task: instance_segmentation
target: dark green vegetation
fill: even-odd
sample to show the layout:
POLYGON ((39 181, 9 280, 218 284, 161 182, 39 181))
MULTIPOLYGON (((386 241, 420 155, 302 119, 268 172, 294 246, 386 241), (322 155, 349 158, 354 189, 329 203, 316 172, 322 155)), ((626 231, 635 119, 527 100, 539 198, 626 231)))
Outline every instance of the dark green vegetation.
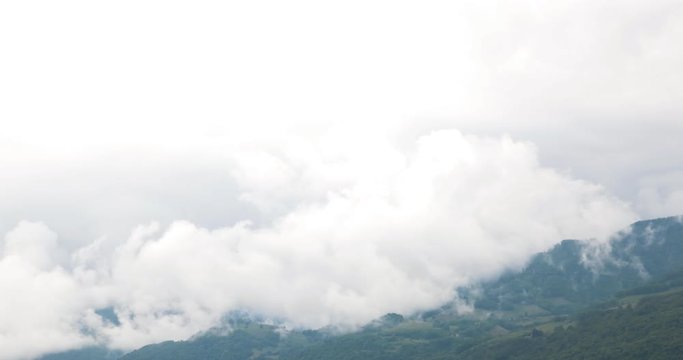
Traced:
POLYGON ((538 359, 683 358, 683 293, 677 290, 683 289, 683 224, 678 217, 637 222, 630 229, 614 238, 608 246, 595 248, 575 240, 565 240, 547 252, 536 255, 522 272, 505 274, 497 280, 458 290, 459 303, 474 304, 474 311, 463 315, 455 311, 456 302, 431 311, 406 317, 395 314, 389 314, 354 333, 339 335, 330 330, 315 330, 283 332, 278 328, 244 320, 226 323, 233 331, 228 335, 219 335, 215 332, 199 335, 190 341, 170 342, 147 346, 124 356, 122 360, 163 359, 400 359, 538 359))
POLYGON ((229 336, 223 336, 212 334, 206 334, 188 342, 174 342, 170 341, 155 345, 144 347, 124 357, 124 359, 204 359, 208 360, 219 359, 234 359, 267 358, 270 349, 278 345, 281 337, 275 332, 276 329, 270 326, 254 324, 237 325, 235 330, 231 332, 229 336))
POLYGON ((458 358, 465 359, 613 359, 679 359, 683 357, 683 291, 679 290, 674 293, 644 297, 634 305, 619 304, 616 308, 596 309, 582 313, 565 324, 557 324, 555 328, 547 333, 538 329, 534 329, 522 335, 500 339, 491 340, 462 353, 458 358))

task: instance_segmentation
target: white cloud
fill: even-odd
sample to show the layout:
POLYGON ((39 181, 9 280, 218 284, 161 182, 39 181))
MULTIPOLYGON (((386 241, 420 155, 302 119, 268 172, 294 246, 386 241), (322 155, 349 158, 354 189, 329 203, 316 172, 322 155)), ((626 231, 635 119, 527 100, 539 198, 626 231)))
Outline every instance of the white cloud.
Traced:
POLYGON ((48 228, 43 223, 37 223, 21 222, 11 231, 5 237, 4 242, 3 257, 15 257, 27 262, 29 265, 41 270, 50 269, 55 266, 54 260, 55 254, 58 250, 57 245, 57 235, 48 228))
POLYGON ((0 359, 19 359, 37 355, 50 351, 80 347, 93 341, 80 333, 83 318, 88 305, 84 298, 83 290, 73 276, 62 268, 56 265, 56 235, 43 224, 22 222, 5 236, 3 256, 0 260, 0 290, 3 295, 0 301, 0 317, 2 321, 0 328, 0 359))
POLYGON ((35 348, 24 322, 50 333, 62 334, 57 343, 44 342, 44 348, 82 344, 88 337, 78 332, 86 325, 93 337, 90 341, 126 349, 165 339, 182 339, 216 324, 227 311, 245 310, 295 326, 316 327, 331 325, 354 327, 388 312, 408 313, 437 306, 454 297, 453 288, 523 265, 530 254, 540 251, 565 238, 606 237, 636 218, 631 209, 596 185, 570 178, 538 164, 535 146, 507 138, 488 138, 466 135, 454 130, 443 130, 420 137, 411 150, 404 151, 386 141, 359 142, 349 149, 325 142, 307 145, 315 151, 300 153, 285 144, 265 155, 246 154, 251 161, 266 160, 238 169, 248 181, 241 185, 247 194, 266 194, 274 199, 291 188, 310 189, 308 194, 284 201, 293 203, 269 225, 256 226, 245 223, 209 230, 181 220, 164 229, 156 224, 136 228, 131 237, 110 252, 98 241, 74 252, 69 271, 53 264, 49 257, 56 245, 55 235, 40 224, 22 223, 5 237, 6 249, 0 264, 7 274, 25 274, 24 280, 2 282, 2 293, 14 292, 14 304, 5 304, 10 320, 0 325, 8 343, 28 354, 35 348), (96 317, 93 311, 105 307, 114 307, 121 325, 116 326, 96 317), (271 166, 288 175, 260 182, 253 179, 268 173, 271 166), (49 282, 39 290, 31 286, 20 291, 15 287, 42 281, 49 282), (39 313, 30 310, 46 302, 39 313))
POLYGON ((640 182, 640 189, 638 195, 638 203, 643 212, 650 214, 657 217, 662 217, 676 215, 683 213, 683 172, 675 170, 652 175, 643 178, 640 182))

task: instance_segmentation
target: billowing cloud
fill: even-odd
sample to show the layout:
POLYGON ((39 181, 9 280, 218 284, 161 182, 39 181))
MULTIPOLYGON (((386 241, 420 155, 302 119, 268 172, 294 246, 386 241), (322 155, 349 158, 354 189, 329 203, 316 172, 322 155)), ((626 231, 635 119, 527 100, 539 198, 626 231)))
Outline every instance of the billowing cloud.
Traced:
POLYGON ((165 228, 155 224, 137 227, 126 241, 109 250, 100 240, 72 252, 67 264, 54 257, 58 244, 55 234, 42 224, 22 222, 4 237, 1 291, 15 296, 2 298, 3 322, 0 326, 5 348, 16 349, 4 358, 79 345, 89 341, 125 349, 167 339, 182 339, 215 325, 230 311, 243 310, 293 326, 316 327, 331 325, 354 327, 388 312, 409 313, 437 306, 453 298, 455 287, 496 275, 504 270, 522 266, 530 254, 545 249, 563 238, 605 238, 636 218, 627 205, 606 193, 600 186, 575 179, 539 165, 534 145, 505 138, 489 138, 465 135, 456 130, 442 130, 422 136, 407 150, 385 141, 364 142, 361 138, 351 148, 327 141, 305 145, 304 140, 269 151, 237 153, 233 162, 243 196, 265 207, 267 200, 281 201, 280 214, 262 226, 243 222, 211 230, 180 220, 165 228), (117 323, 98 316, 96 310, 112 307, 118 318, 117 323), (35 329, 53 337, 53 341, 36 341, 35 329))
POLYGON ((0 317, 2 321, 0 328, 0 359, 20 359, 50 351, 80 347, 92 341, 85 335, 81 333, 81 320, 89 305, 84 296, 83 287, 72 274, 58 264, 56 235, 43 224, 22 222, 5 235, 0 264, 0 288, 3 295, 0 300, 0 317))

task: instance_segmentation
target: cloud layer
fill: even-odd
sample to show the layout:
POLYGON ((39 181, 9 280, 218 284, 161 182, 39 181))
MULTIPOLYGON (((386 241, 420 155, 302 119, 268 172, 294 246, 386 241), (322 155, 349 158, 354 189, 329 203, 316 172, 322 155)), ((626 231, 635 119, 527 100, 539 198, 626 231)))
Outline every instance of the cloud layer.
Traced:
POLYGON ((358 140, 354 148, 324 141, 300 152, 303 142, 268 152, 260 150, 234 154, 242 197, 267 211, 278 204, 268 204, 266 200, 281 201, 280 214, 267 224, 257 225, 244 222, 211 230, 180 220, 165 228, 155 224, 138 226, 126 240, 112 249, 99 240, 60 256, 58 236, 42 223, 21 222, 5 236, 0 267, 0 292, 14 296, 1 298, 0 349, 5 359, 96 342, 126 349, 165 339, 183 339, 217 324, 222 316, 233 310, 244 310, 294 326, 315 327, 330 325, 354 327, 388 312, 409 313, 437 306, 453 298, 455 287, 496 275, 503 270, 522 266, 530 254, 540 251, 567 237, 604 239, 636 217, 626 204, 608 195, 600 186, 571 178, 538 164, 536 150, 531 144, 504 138, 487 138, 465 135, 455 130, 443 130, 420 137, 410 149, 404 151, 388 142, 358 140), (95 310, 112 307, 120 324, 115 324, 98 315, 95 310))

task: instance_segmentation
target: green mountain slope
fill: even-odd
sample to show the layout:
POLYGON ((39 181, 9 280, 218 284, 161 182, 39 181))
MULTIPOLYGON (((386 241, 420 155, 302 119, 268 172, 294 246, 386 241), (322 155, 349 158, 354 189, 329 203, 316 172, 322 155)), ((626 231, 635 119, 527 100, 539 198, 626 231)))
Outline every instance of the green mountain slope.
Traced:
POLYGON ((558 324, 553 330, 546 333, 540 330, 535 329, 523 335, 510 338, 492 340, 459 354, 458 359, 504 359, 517 360, 580 359, 683 359, 683 291, 679 290, 673 293, 644 297, 634 305, 630 304, 607 309, 595 310, 583 313, 571 320, 570 325, 558 324))
POLYGON ((609 245, 597 248, 588 243, 575 240, 565 240, 549 251, 536 255, 522 272, 507 274, 496 280, 474 289, 461 289, 461 296, 471 299, 478 311, 488 312, 491 317, 526 324, 546 321, 553 317, 569 315, 590 305, 610 299, 617 292, 634 287, 683 267, 683 224, 678 217, 637 222, 616 236, 609 245))

